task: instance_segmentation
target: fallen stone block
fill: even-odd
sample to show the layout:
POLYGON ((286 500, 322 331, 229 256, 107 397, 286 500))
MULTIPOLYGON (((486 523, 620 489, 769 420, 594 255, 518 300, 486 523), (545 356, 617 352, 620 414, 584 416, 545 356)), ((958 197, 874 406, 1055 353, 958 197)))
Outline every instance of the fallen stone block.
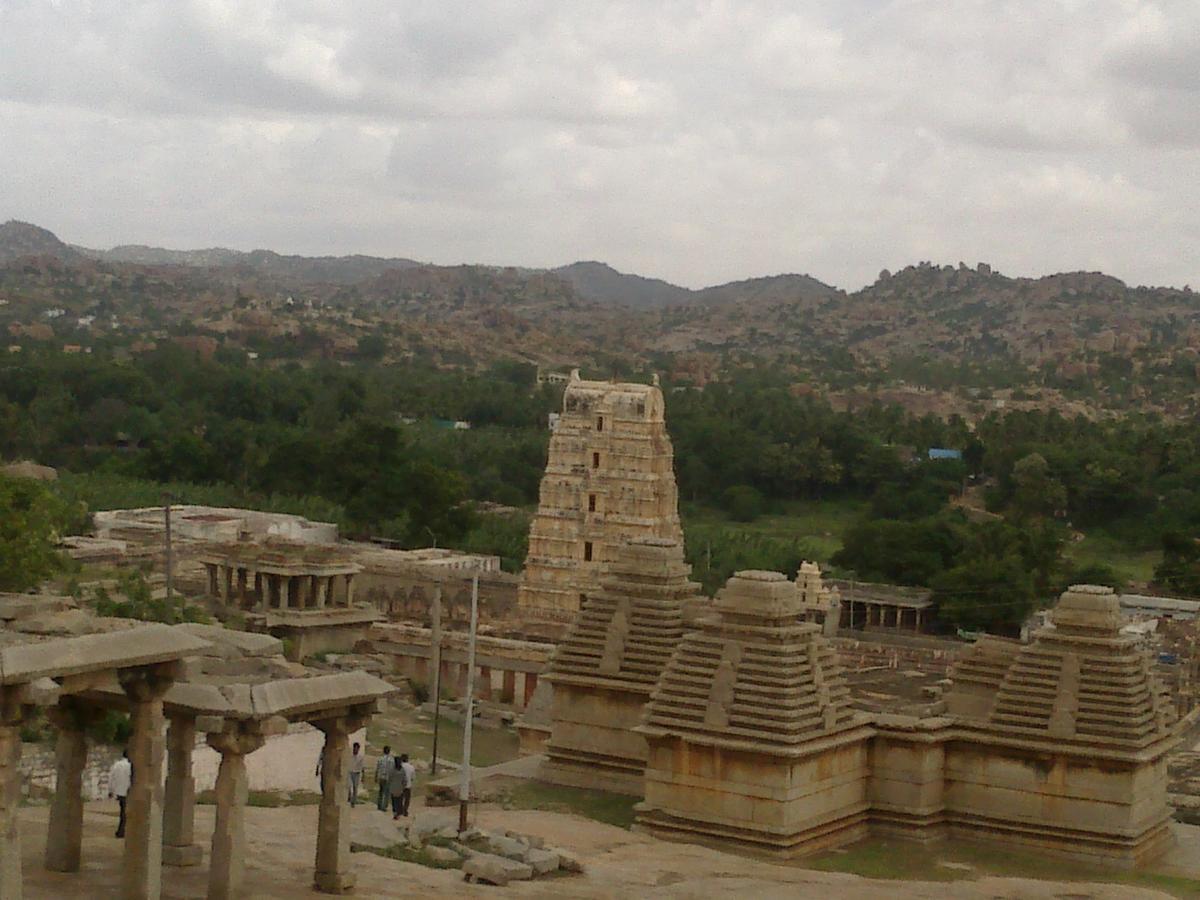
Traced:
POLYGON ((489 854, 480 853, 466 860, 463 866, 464 877, 470 880, 503 886, 514 880, 530 880, 533 876, 533 868, 527 864, 489 854))
POLYGON ((563 850, 555 848, 553 851, 559 858, 559 867, 561 871, 578 874, 583 872, 583 866, 579 859, 575 855, 563 850))
POLYGON ((494 835, 487 838, 488 848, 495 854, 514 860, 522 860, 529 849, 522 842, 505 836, 494 835))
POLYGON ((453 864, 457 865, 462 860, 462 856, 453 849, 435 845, 431 845, 425 848, 426 855, 431 859, 437 862, 445 864, 453 864))
POLYGON ((558 870, 560 866, 560 858, 558 854, 544 849, 531 848, 526 854, 525 861, 531 866, 536 876, 544 875, 558 870))

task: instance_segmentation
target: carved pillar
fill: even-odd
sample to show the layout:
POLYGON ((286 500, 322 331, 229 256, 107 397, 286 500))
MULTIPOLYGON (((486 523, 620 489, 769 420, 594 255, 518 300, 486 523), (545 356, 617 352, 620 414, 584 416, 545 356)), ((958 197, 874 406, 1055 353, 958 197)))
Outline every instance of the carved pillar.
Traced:
POLYGON ((134 777, 126 803, 127 819, 122 878, 122 896, 128 900, 157 900, 161 893, 162 827, 164 720, 162 698, 172 682, 177 667, 171 663, 162 666, 120 670, 118 676, 122 687, 130 701, 131 736, 128 749, 134 777))
POLYGON ((205 567, 207 576, 208 592, 209 596, 218 596, 217 565, 205 562, 205 567))
POLYGON ((22 873, 18 815, 21 799, 21 776, 20 772, 21 746, 19 731, 21 716, 20 706, 3 699, 3 714, 0 720, 0 900, 19 900, 22 896, 22 873))
POLYGON ((202 860, 202 848, 194 840, 195 781, 192 772, 192 760, 196 731, 194 718, 182 716, 171 717, 166 737, 168 763, 164 795, 163 822, 163 861, 165 865, 182 867, 196 865, 202 860))
POLYGON ((490 701, 492 698, 492 675, 490 667, 484 666, 479 666, 479 685, 480 683, 479 695, 480 699, 490 701))
POLYGON ((211 900, 231 900, 240 896, 245 870, 245 836, 244 813, 248 790, 245 756, 261 747, 265 739, 263 735, 235 731, 231 732, 209 733, 207 743, 222 755, 215 786, 216 815, 212 840, 207 897, 211 900))
POLYGON ((230 603, 233 593, 233 566, 226 565, 222 567, 222 583, 223 587, 222 598, 226 606, 230 603))
POLYGON ((326 576, 321 576, 316 579, 316 605, 318 609, 323 609, 327 605, 329 597, 331 579, 326 576))
POLYGON ((345 606, 350 608, 353 604, 354 586, 353 580, 354 576, 350 574, 345 575, 346 583, 345 606))
POLYGON ((48 714, 58 730, 56 746, 56 785, 50 811, 44 860, 45 868, 51 871, 74 872, 80 869, 83 816, 82 778, 87 756, 86 727, 92 717, 91 712, 71 698, 65 698, 48 714))
POLYGON ((248 574, 247 569, 243 567, 239 567, 236 572, 236 590, 237 604, 239 608, 245 608, 247 604, 247 588, 248 574))
POLYGON ((514 670, 504 670, 502 676, 501 703, 510 704, 514 703, 515 697, 515 688, 516 674, 514 670))
POLYGON ((323 893, 342 894, 352 891, 356 880, 350 864, 348 823, 343 823, 343 811, 349 808, 345 803, 347 774, 348 736, 362 724, 342 718, 315 721, 311 723, 326 734, 322 752, 321 797, 319 814, 314 879, 314 887, 323 893))

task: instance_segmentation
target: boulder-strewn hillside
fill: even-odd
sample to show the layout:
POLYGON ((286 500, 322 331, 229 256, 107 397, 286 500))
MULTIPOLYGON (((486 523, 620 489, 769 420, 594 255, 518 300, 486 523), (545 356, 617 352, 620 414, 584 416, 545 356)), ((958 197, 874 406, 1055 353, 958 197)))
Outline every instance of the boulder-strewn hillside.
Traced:
POLYGON ((765 277, 694 290, 619 272, 599 262, 578 263, 553 270, 419 264, 409 260, 359 256, 312 258, 220 250, 172 251, 127 246, 109 251, 79 251, 38 227, 12 221, 0 227, 0 319, 18 337, 31 322, 64 338, 72 322, 103 317, 113 333, 190 332, 249 346, 282 335, 309 336, 298 351, 347 356, 367 334, 382 337, 392 358, 421 353, 451 365, 514 358, 547 365, 592 364, 611 371, 652 359, 696 384, 711 380, 729 359, 783 360, 795 372, 837 388, 930 385, 940 390, 1036 387, 1072 393, 1097 406, 1141 403, 1148 397, 1164 412, 1178 412, 1200 378, 1200 297, 1189 289, 1132 287, 1101 273, 1065 273, 1036 278, 1009 278, 986 267, 912 265, 851 294, 798 273, 765 277))

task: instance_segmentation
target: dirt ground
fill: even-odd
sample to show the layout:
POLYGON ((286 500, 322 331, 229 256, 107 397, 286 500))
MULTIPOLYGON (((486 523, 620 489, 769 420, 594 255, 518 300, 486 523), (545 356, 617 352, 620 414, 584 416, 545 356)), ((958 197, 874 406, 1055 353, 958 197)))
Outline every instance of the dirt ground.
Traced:
MULTIPOLYGON (((487 896, 504 892, 519 897, 568 898, 769 898, 821 897, 825 898, 911 900, 922 898, 963 898, 967 900, 1059 900, 1066 897, 1093 900, 1147 900, 1169 895, 1124 884, 1068 883, 992 877, 950 882, 885 881, 774 864, 691 845, 668 843, 573 815, 538 811, 512 811, 485 804, 476 811, 476 823, 485 828, 507 828, 542 836, 550 843, 576 854, 585 867, 585 874, 510 885, 507 889, 465 884, 457 871, 431 869, 360 852, 351 856, 359 884, 354 895, 365 898, 411 896, 415 890, 427 897, 487 896)), ((122 843, 114 838, 116 807, 111 801, 89 804, 86 810, 82 872, 70 875, 46 872, 42 867, 48 808, 28 806, 20 812, 26 898, 88 898, 117 896, 122 843)), ((247 865, 245 897, 292 899, 311 890, 317 807, 247 808, 247 865)), ((208 845, 213 821, 213 806, 196 807, 196 837, 206 850, 204 864, 190 869, 164 868, 163 898, 201 898, 205 896, 208 845)), ((366 802, 351 812, 360 827, 384 816, 366 802)), ((441 808, 434 813, 450 822, 457 810, 441 808)))

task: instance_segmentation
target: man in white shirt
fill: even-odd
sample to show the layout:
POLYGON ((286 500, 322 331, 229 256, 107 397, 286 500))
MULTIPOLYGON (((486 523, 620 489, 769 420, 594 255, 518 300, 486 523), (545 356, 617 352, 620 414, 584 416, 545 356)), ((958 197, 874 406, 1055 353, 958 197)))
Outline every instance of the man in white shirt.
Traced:
POLYGON ((402 771, 404 776, 403 781, 404 786, 401 793, 400 810, 400 815, 407 817, 408 815, 412 792, 415 781, 415 767, 410 763, 408 754, 401 754, 399 767, 402 771))
POLYGON ((348 800, 351 806, 356 806, 359 787, 365 763, 365 756, 359 743, 355 742, 352 747, 352 754, 349 762, 348 781, 348 800))
POLYGON ((125 835, 126 823, 126 801, 132 782, 132 769, 127 750, 124 750, 121 758, 114 763, 109 772, 108 787, 109 798, 116 797, 119 805, 119 819, 118 826, 115 836, 122 839, 125 835))

